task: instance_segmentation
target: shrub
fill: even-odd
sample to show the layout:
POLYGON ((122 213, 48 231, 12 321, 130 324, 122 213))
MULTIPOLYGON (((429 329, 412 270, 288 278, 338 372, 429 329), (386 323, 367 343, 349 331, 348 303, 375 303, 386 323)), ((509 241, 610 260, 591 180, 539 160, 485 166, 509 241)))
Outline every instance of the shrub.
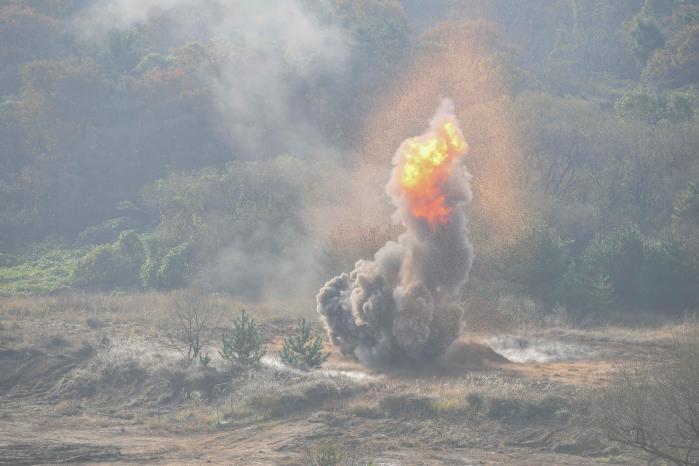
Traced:
POLYGON ((159 278, 159 271, 160 265, 156 258, 150 255, 149 254, 141 267, 139 273, 141 284, 143 288, 148 289, 160 288, 161 284, 159 278))
POLYGON ((329 353, 324 353, 321 351, 322 345, 322 337, 312 338, 310 334, 310 328, 304 317, 299 324, 295 335, 290 335, 285 337, 280 357, 284 363, 306 371, 311 369, 320 367, 329 357, 329 353))
POLYGON ((601 273, 597 273, 589 275, 580 272, 572 265, 569 270, 562 276, 558 283, 556 297, 557 301, 568 309, 573 310, 596 310, 608 306, 613 300, 613 289, 609 277, 601 273))
POLYGON ((571 261, 568 242, 562 239, 554 229, 545 225, 536 225, 529 228, 520 240, 508 253, 505 262, 505 275, 514 282, 522 285, 529 294, 549 306, 555 305, 559 279, 570 269, 571 261))
POLYGON ((203 294, 194 291, 178 292, 175 300, 173 312, 169 320, 169 327, 166 334, 168 346, 179 353, 189 361, 198 359, 202 349, 211 339, 211 330, 216 320, 216 314, 213 307, 203 294))
POLYGON ((145 257, 145 249, 143 243, 138 235, 134 232, 129 230, 121 233, 115 245, 115 249, 118 262, 119 272, 125 282, 129 284, 136 284, 139 280, 139 272, 145 257))
POLYGON ((134 286, 139 283, 139 272, 144 260, 145 251, 142 243, 138 235, 132 231, 123 231, 117 241, 110 245, 101 245, 94 248, 79 261, 73 275, 74 283, 79 286, 95 286, 105 288, 134 286))
POLYGON ((538 401, 531 401, 507 398, 494 398, 489 400, 487 414, 489 418, 501 420, 529 422, 533 420, 544 420, 564 417, 563 413, 568 413, 568 404, 566 400, 562 398, 554 396, 547 396, 538 401))
POLYGON ((644 238, 635 226, 626 226, 614 231, 607 237, 593 241, 583 253, 582 270, 589 277, 599 276, 608 277, 612 288, 614 297, 621 303, 627 305, 639 304, 638 293, 637 294, 639 274, 644 260, 644 238))
POLYGON ((673 344, 666 350, 661 363, 653 365, 647 363, 627 366, 620 369, 614 381, 600 396, 598 402, 597 419, 611 440, 642 450, 651 456, 678 465, 696 465, 699 458, 699 356, 699 327, 694 323, 687 324, 673 336, 673 344))
POLYGON ((699 265, 696 258, 692 257, 686 246, 676 238, 670 237, 666 239, 650 241, 645 244, 644 261, 639 274, 638 294, 641 298, 644 306, 679 311, 699 305, 699 294, 696 287, 699 274, 699 265))
POLYGON ((413 395, 390 395, 379 400, 379 408, 388 415, 392 417, 427 417, 435 414, 435 410, 433 402, 430 398, 413 395))
POLYGON ((9 254, 5 253, 0 253, 0 267, 11 267, 16 265, 20 263, 20 261, 15 257, 9 254))
POLYGON ((355 448, 350 449, 344 448, 335 442, 328 440, 323 440, 313 447, 305 446, 305 451, 304 466, 369 466, 375 464, 371 461, 366 459, 364 454, 360 452, 355 448))
POLYGON ((172 289, 184 287, 192 270, 191 255, 191 249, 189 243, 185 242, 171 249, 164 257, 158 271, 158 281, 161 286, 166 289, 172 289))
POLYGON ((79 261, 74 273, 74 283, 79 286, 102 285, 107 285, 110 281, 110 277, 116 274, 114 270, 116 262, 114 255, 114 251, 111 245, 102 245, 94 248, 83 258, 79 261))
POLYGON ((262 344, 263 336, 261 331, 253 319, 249 318, 244 309, 239 317, 235 319, 231 335, 228 338, 225 333, 222 335, 219 353, 222 358, 249 367, 258 367, 261 359, 266 354, 266 349, 262 344))
POLYGON ((317 466, 336 466, 340 465, 343 457, 342 449, 335 443, 330 441, 322 441, 315 449, 306 451, 306 464, 317 466))
POLYGON ((483 406, 484 400, 482 396, 478 393, 472 392, 467 395, 466 400, 469 406, 474 413, 478 414, 483 406))
POLYGON ((350 412, 356 416, 361 418, 372 419, 379 419, 384 417, 385 415, 384 411, 375 403, 363 402, 355 402, 349 409, 350 412))
POLYGON ((680 193, 676 198, 673 205, 673 223, 685 223, 689 225, 696 226, 699 222, 699 180, 697 180, 686 190, 680 193))
POLYGON ((135 226, 135 222, 127 217, 120 217, 107 220, 101 224, 88 227, 79 234, 76 241, 80 245, 89 245, 110 243, 117 240, 121 232, 129 230, 135 226))

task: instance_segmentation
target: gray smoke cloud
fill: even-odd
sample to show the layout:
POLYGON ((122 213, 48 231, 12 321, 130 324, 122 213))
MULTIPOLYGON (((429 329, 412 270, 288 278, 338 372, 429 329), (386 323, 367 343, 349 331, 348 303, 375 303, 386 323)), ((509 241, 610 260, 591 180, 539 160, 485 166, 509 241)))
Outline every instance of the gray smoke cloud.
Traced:
POLYGON ((393 159, 393 169, 386 190, 396 208, 394 216, 407 230, 394 241, 390 241, 376 252, 373 260, 358 260, 353 271, 330 279, 317 294, 317 308, 332 343, 340 348, 344 354, 350 355, 367 365, 377 366, 402 361, 422 362, 437 358, 460 335, 462 311, 457 303, 462 287, 466 283, 473 258, 473 248, 468 238, 467 209, 471 201, 470 175, 461 163, 461 155, 465 154, 467 147, 455 118, 451 101, 443 100, 424 135, 403 141, 393 159))

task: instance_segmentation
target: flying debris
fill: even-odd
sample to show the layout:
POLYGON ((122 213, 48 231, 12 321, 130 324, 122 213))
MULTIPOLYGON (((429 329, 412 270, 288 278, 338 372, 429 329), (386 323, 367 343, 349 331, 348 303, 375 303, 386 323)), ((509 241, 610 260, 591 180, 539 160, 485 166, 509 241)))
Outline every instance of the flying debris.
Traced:
POLYGON ((350 274, 344 273, 329 280, 317 295, 317 309, 326 327, 331 342, 366 365, 377 366, 402 362, 425 362, 439 357, 461 332, 462 311, 457 301, 473 261, 473 249, 468 237, 468 207, 472 198, 470 183, 471 176, 463 166, 462 159, 468 148, 455 117, 452 101, 444 99, 423 135, 407 139, 399 147, 393 159, 393 169, 386 190, 396 208, 393 218, 407 229, 394 241, 389 241, 375 253, 374 260, 359 260, 350 274))

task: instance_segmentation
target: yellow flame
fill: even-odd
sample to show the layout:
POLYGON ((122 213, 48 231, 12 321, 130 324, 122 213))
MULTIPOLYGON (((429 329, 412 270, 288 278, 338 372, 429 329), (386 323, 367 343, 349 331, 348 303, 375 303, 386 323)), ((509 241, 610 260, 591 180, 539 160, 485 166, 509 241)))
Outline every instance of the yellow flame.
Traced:
POLYGON ((453 121, 446 121, 438 130, 428 135, 407 140, 402 147, 402 159, 403 163, 400 175, 400 183, 413 216, 427 221, 431 226, 447 223, 452 209, 445 204, 446 198, 441 191, 441 183, 449 174, 450 162, 465 152, 467 145, 460 131, 453 121))

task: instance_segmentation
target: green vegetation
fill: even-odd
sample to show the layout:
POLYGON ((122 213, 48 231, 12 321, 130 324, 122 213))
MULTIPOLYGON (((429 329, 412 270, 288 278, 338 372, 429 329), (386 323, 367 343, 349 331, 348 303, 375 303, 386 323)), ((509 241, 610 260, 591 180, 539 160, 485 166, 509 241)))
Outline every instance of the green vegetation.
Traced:
POLYGON ((295 334, 285 337, 280 355, 281 360, 286 364, 293 366, 305 371, 318 368, 328 359, 329 353, 322 353, 322 337, 318 336, 314 338, 311 335, 311 329, 304 317, 297 327, 295 334))
POLYGON ((72 277, 80 259, 85 252, 81 249, 65 249, 55 248, 22 256, 9 258, 5 257, 6 263, 13 264, 0 267, 0 295, 44 294, 64 290, 70 287, 73 281, 72 277))
POLYGON ((223 359, 239 364, 245 367, 259 367, 261 358, 266 354, 266 348, 262 345, 263 337, 262 332, 253 319, 243 310, 238 318, 235 319, 230 335, 223 334, 221 338, 219 353, 223 359))
POLYGON ((139 272, 142 266, 144 258, 144 246, 138 235, 132 231, 123 231, 115 243, 97 246, 86 255, 80 259, 74 271, 73 280, 74 285, 88 287, 92 286, 105 288, 138 286, 139 272))
MULTIPOLYGON (((268 287, 275 287, 279 298, 300 291, 290 264, 328 276, 357 258, 352 249, 317 236, 326 227, 325 212, 308 214, 308 200, 342 199, 338 172, 361 165, 368 123, 407 72, 451 43, 443 38, 460 30, 482 58, 468 82, 498 77, 497 98, 503 103, 517 143, 516 187, 528 225, 496 254, 479 248, 472 282, 491 284, 487 290, 474 286, 468 291, 490 301, 509 291, 534 299, 547 311, 564 308, 578 313, 605 313, 613 309, 662 311, 674 316, 699 306, 699 157, 699 5, 686 0, 544 0, 530 3, 507 0, 442 0, 431 2, 366 0, 298 2, 318 32, 297 50, 283 34, 259 42, 217 27, 188 36, 176 9, 164 8, 141 16, 149 20, 114 21, 100 31, 83 31, 80 21, 94 13, 97 0, 34 2, 8 0, 0 9, 0 295, 47 293, 71 289, 180 289, 204 280, 213 289, 232 292, 251 300, 269 298, 268 287), (270 60, 267 72, 256 74, 260 55, 270 60), (311 264, 298 264, 299 256, 310 257, 311 264)), ((380 231, 352 232, 366 244, 382 243, 380 231)), ((493 234, 474 222, 474 243, 479 247, 493 234)), ((490 103, 488 96, 474 96, 474 109, 490 103)), ((445 88, 445 92, 460 93, 461 85, 445 88)), ((387 161, 390 153, 373 155, 387 161)))
POLYGON ((662 359, 653 363, 643 362, 628 364, 619 370, 609 386, 598 396, 596 414, 601 425, 611 440, 644 452, 651 458, 664 460, 671 464, 690 466, 694 464, 699 452, 699 432, 697 428, 699 393, 696 388, 699 384, 699 328, 696 322, 689 321, 674 334, 671 344, 663 350, 662 359))
POLYGON ((304 466, 373 466, 375 463, 366 459, 363 455, 357 452, 357 448, 344 447, 333 440, 323 440, 315 445, 305 447, 304 466))

